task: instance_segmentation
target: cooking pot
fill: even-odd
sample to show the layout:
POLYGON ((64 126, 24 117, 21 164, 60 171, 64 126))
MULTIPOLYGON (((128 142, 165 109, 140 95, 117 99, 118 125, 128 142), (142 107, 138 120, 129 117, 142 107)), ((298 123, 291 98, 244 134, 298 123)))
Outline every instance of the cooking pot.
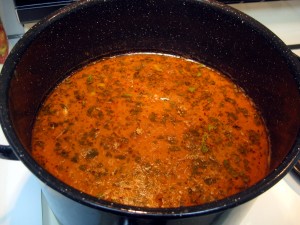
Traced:
POLYGON ((296 163, 300 154, 300 140, 299 136, 300 118, 300 64, 298 60, 282 41, 266 28, 251 18, 236 10, 215 1, 185 0, 90 0, 77 2, 60 10, 41 21, 26 33, 11 51, 2 69, 0 80, 0 99, 1 125, 10 146, 1 148, 2 157, 20 159, 32 173, 41 180, 43 193, 59 222, 64 225, 125 224, 193 224, 197 223, 206 224, 210 223, 216 215, 242 205, 266 191, 281 179, 296 163), (73 70, 96 59, 131 52, 156 52, 176 55, 202 62, 226 74, 252 98, 264 118, 269 134, 271 148, 270 171, 264 179, 246 190, 225 199, 197 206, 166 209, 134 207, 97 199, 72 188, 51 175, 36 163, 31 156, 31 132, 36 113, 46 96, 55 86, 60 81, 73 70))

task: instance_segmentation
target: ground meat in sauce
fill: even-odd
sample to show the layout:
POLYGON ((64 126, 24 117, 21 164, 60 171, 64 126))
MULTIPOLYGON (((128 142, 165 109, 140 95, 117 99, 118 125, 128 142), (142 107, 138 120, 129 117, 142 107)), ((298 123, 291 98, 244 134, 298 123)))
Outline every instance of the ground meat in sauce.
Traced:
POLYGON ((173 56, 154 54, 133 54, 114 57, 95 62, 75 72, 56 87, 46 100, 38 113, 33 131, 32 146, 32 155, 43 167, 59 179, 79 190, 99 198, 133 206, 158 207, 173 207, 197 205, 225 198, 249 187, 264 177, 268 170, 269 148, 267 133, 262 120, 253 103, 243 91, 222 74, 200 63, 173 56))

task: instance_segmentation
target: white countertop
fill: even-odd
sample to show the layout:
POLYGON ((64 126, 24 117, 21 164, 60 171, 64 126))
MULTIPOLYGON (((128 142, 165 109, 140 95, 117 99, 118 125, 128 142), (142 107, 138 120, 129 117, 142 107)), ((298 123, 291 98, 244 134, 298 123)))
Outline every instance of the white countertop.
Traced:
MULTIPOLYGON (((236 4, 229 5, 245 13, 254 18, 272 31, 288 45, 300 44, 300 0, 293 0, 291 1, 286 1, 264 2, 236 4)), ((297 52, 300 53, 300 48, 297 52)))
MULTIPOLYGON (((0 159, 0 225, 42 225, 41 193, 39 181, 35 178, 21 162, 0 159)), ((290 173, 286 177, 268 191, 256 198, 248 209, 238 216, 232 216, 221 221, 221 225, 300 225, 300 181, 296 180, 290 173)), ((300 44, 300 0, 293 1, 267 2, 240 4, 231 5, 240 10, 253 17, 266 26, 285 42, 288 45, 300 44)), ((0 143, 7 143, 1 131, 0 133, 0 143)), ((300 56, 300 49, 293 51, 300 56)), ((15 41, 11 39, 11 44, 15 41)))

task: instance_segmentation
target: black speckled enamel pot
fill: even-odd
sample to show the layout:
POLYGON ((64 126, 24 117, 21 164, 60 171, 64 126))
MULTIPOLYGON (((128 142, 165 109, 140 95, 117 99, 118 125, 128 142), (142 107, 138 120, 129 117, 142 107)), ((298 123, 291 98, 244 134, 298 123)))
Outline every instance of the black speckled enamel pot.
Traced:
POLYGON ((300 63, 283 42, 267 29, 249 17, 235 10, 214 1, 178 0, 92 0, 78 2, 61 10, 40 22, 24 35, 11 52, 3 68, 0 80, 0 104, 2 128, 13 151, 8 148, 1 147, 2 156, 13 158, 14 154, 43 182, 43 191, 50 206, 60 222, 65 225, 130 224, 208 224, 215 215, 238 206, 254 198, 267 190, 276 183, 291 169, 299 157, 300 141, 299 137, 300 113, 300 63), (166 53, 178 55, 203 62, 225 73, 246 91, 261 111, 269 131, 272 152, 270 173, 261 182, 238 194, 222 200, 198 206, 167 209, 154 209, 126 206, 100 200, 82 193, 66 185, 49 174, 34 161, 30 155, 31 129, 37 110, 47 93, 70 71, 78 66, 97 58, 116 54, 141 51, 166 53))

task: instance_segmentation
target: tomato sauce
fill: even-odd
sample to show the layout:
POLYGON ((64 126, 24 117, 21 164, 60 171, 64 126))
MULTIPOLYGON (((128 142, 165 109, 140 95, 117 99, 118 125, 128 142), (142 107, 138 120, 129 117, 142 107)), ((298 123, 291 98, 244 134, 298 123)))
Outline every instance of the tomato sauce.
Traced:
POLYGON ((260 114, 251 100, 244 91, 219 72, 200 63, 175 56, 156 54, 137 53, 104 59, 92 63, 74 72, 56 87, 43 104, 37 116, 33 131, 32 146, 32 155, 39 164, 60 180, 77 189, 98 198, 132 206, 155 207, 174 207, 198 205, 225 198, 246 189, 260 180, 268 173, 270 152, 268 134, 260 114))

